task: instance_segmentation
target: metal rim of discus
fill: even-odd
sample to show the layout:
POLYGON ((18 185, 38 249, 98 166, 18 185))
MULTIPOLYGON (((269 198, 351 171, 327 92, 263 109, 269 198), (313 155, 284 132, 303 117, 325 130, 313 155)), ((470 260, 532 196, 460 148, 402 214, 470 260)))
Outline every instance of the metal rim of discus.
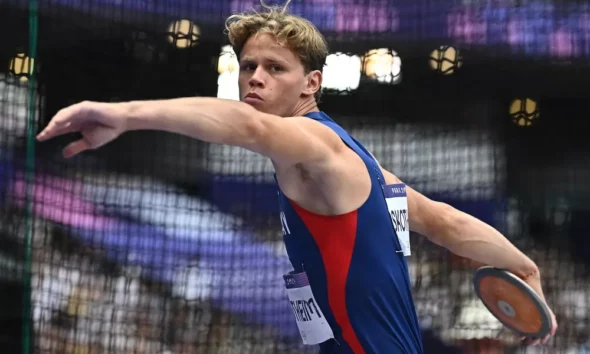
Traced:
MULTIPOLYGON (((475 272, 474 281, 474 288, 477 295, 489 311, 495 317, 508 328, 522 336, 530 338, 542 338, 550 333, 552 322, 549 310, 538 294, 526 283, 515 275, 507 271, 493 267, 485 266, 480 268, 475 272), (480 287, 484 278, 491 277, 496 280, 502 280, 512 285, 522 292, 529 299, 531 303, 538 312, 538 316, 541 321, 540 326, 536 332, 525 332, 516 328, 517 322, 503 319, 503 315, 509 318, 516 318, 518 310, 522 310, 522 306, 509 302, 509 299, 501 297, 501 294, 495 293, 492 295, 498 300, 495 306, 487 303, 480 287)), ((525 314, 523 318, 530 318, 530 314, 525 314)))

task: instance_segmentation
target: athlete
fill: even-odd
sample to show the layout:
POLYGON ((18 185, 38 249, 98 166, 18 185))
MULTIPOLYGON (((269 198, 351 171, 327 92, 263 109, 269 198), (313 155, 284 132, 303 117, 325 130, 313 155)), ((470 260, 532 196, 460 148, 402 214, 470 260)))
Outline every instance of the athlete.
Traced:
MULTIPOLYGON (((520 276, 543 297, 538 266, 492 227, 446 204, 431 200, 406 185, 390 172, 383 169, 366 148, 318 108, 323 68, 328 52, 326 40, 308 20, 286 13, 288 3, 282 8, 265 6, 265 11, 232 15, 227 22, 227 31, 240 63, 239 83, 241 102, 211 98, 185 98, 157 101, 135 101, 120 103, 83 102, 60 110, 37 137, 41 142, 67 133, 80 132, 82 138, 67 145, 63 152, 66 159, 87 150, 99 148, 129 130, 159 130, 182 134, 211 143, 239 146, 269 157, 275 168, 281 221, 286 247, 293 271, 285 275, 286 290, 303 342, 307 344, 319 344, 322 353, 423 353, 419 324, 413 300, 406 257, 410 256, 409 245, 409 229, 456 254, 484 264, 506 269, 520 276)), ((541 341, 546 342, 557 330, 554 315, 551 334, 541 341)))

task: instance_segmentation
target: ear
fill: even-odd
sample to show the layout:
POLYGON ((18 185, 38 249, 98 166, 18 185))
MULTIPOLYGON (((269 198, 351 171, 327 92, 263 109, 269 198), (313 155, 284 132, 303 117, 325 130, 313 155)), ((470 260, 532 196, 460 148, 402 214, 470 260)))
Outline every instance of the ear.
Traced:
POLYGON ((323 77, 322 73, 318 70, 313 70, 315 71, 311 71, 307 76, 306 74, 306 80, 304 89, 302 93, 305 95, 312 96, 318 91, 321 89, 322 81, 323 81, 323 77))

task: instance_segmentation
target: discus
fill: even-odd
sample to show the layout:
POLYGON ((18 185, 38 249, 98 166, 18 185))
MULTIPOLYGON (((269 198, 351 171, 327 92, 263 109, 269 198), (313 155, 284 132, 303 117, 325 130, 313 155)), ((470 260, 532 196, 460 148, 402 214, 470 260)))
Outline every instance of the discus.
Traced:
POLYGON ((487 308, 501 323, 521 336, 529 338, 543 338, 549 334, 552 326, 550 312, 547 306, 537 293, 526 283, 515 275, 507 271, 492 267, 487 266, 479 268, 475 273, 474 280, 475 292, 487 308))

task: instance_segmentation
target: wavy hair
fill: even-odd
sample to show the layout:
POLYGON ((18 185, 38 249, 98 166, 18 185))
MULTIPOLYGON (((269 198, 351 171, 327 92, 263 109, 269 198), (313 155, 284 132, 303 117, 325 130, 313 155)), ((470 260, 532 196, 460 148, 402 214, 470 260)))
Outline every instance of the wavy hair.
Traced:
MULTIPOLYGON (((226 30, 230 42, 239 58, 245 44, 251 36, 260 33, 268 33, 274 35, 279 43, 294 52, 300 59, 306 73, 316 70, 323 71, 328 53, 328 48, 326 40, 316 27, 309 21, 301 17, 287 13, 287 8, 292 0, 288 0, 284 6, 270 6, 261 1, 264 11, 258 12, 254 10, 230 16, 226 21, 226 30)), ((321 89, 315 93, 316 102, 320 100, 321 89)))

